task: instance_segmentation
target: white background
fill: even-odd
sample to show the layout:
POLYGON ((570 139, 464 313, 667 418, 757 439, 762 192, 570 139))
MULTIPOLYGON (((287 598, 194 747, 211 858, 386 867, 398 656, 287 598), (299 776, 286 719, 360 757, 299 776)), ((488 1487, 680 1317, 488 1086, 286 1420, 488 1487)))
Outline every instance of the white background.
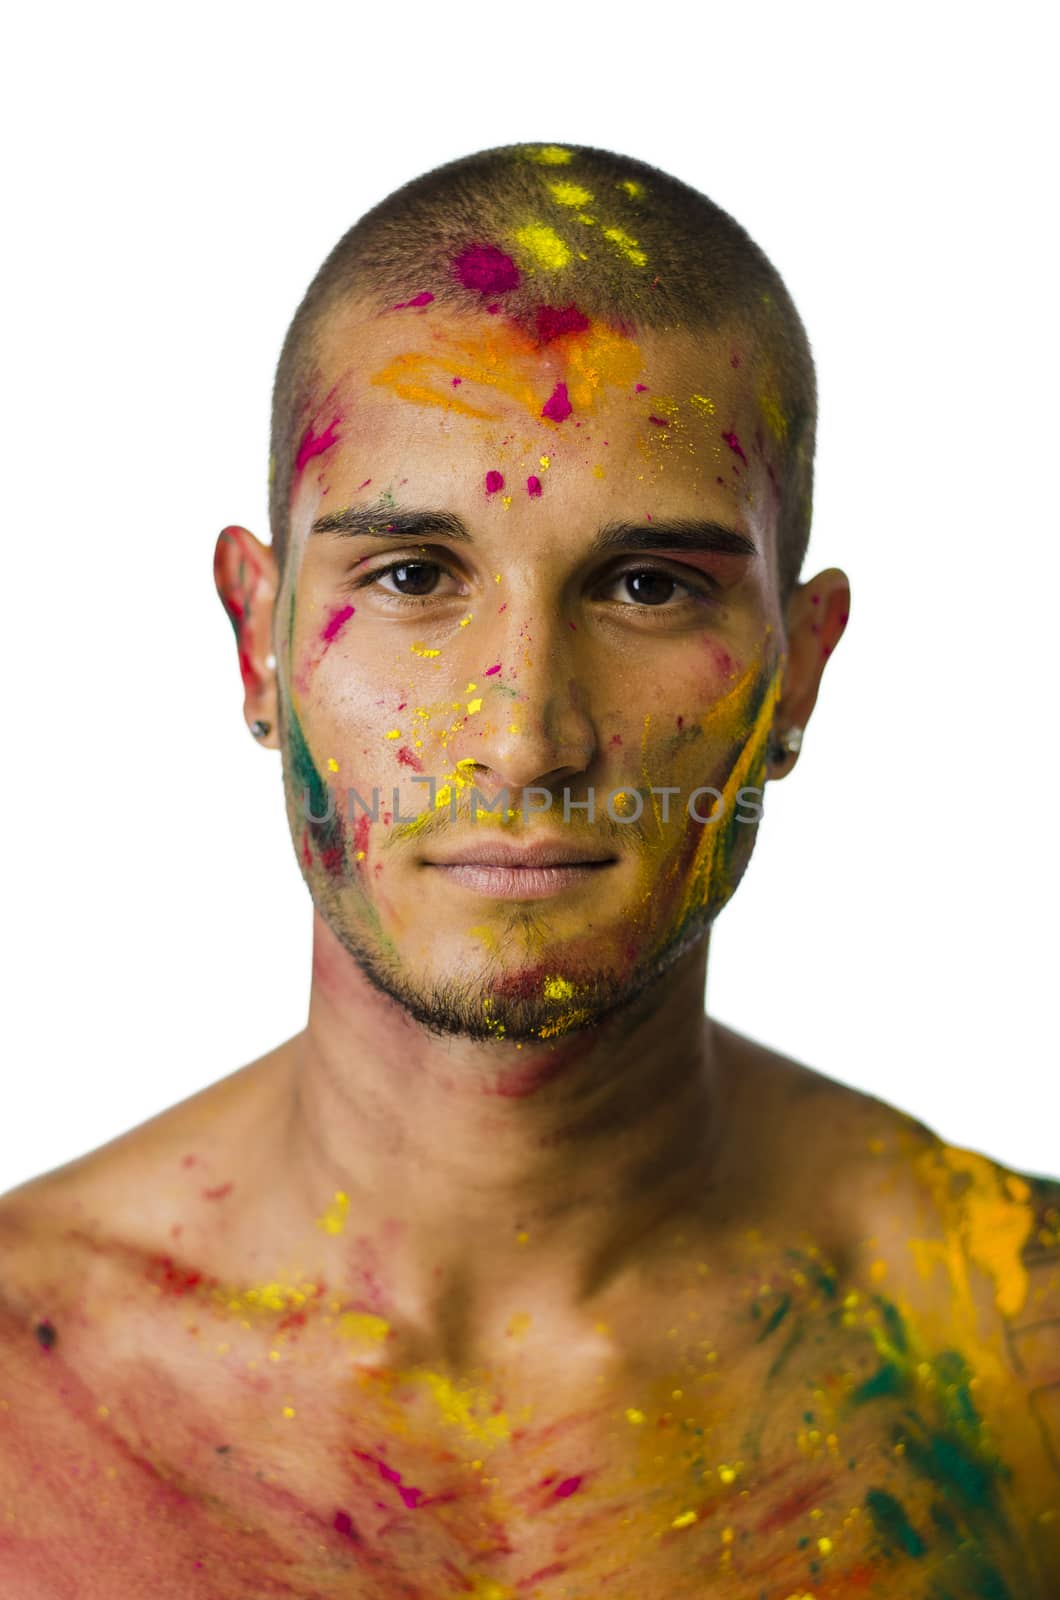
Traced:
POLYGON ((477 148, 523 140, 599 144, 665 167, 733 211, 779 266, 808 325, 818 361, 822 405, 816 519, 805 575, 839 564, 852 578, 853 606, 794 775, 771 788, 755 860, 715 932, 708 1002, 724 1021, 920 1116, 947 1137, 1030 1171, 1060 1172, 1055 993, 1058 564, 1056 144, 1046 7, 735 5, 676 7, 433 5, 256 4, 26 7, 7 39, 2 111, 9 180, 3 257, 4 623, 5 1070, 0 1189, 76 1156, 243 1064, 303 1026, 309 983, 310 907, 286 832, 278 756, 258 750, 245 730, 232 632, 212 589, 211 556, 218 529, 239 520, 266 537, 267 428, 271 374, 289 317, 326 251, 358 215, 410 176, 477 148))

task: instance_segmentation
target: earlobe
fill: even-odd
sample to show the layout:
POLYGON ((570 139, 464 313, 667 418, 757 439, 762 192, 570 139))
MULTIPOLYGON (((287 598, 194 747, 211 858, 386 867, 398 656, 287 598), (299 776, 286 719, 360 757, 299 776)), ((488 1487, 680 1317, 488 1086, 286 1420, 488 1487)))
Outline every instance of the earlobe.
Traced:
POLYGON ((276 663, 272 650, 272 619, 277 587, 275 562, 271 551, 244 528, 233 524, 221 531, 215 547, 213 567, 215 586, 235 633, 241 678, 244 686, 244 717, 259 742, 276 749, 277 704, 276 663))

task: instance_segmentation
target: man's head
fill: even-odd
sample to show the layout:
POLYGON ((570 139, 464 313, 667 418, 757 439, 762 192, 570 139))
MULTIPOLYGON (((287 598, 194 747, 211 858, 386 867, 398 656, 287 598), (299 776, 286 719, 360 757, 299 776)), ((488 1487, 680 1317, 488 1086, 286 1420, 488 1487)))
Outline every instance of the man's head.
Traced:
POLYGON ((238 631, 249 716, 267 720, 283 753, 288 814, 302 869, 321 915, 374 981, 429 1026, 483 1036, 546 1037, 589 1025, 654 982, 709 926, 747 866, 765 779, 789 767, 769 756, 770 735, 809 717, 825 658, 846 621, 846 581, 835 571, 797 586, 810 520, 815 401, 813 366, 802 326, 778 275, 742 230, 704 197, 657 170, 601 150, 521 145, 477 155, 416 179, 361 219, 324 262, 289 330, 276 377, 270 473, 271 553, 240 528, 218 541, 217 582, 238 631), (496 857, 537 844, 587 863, 563 876, 457 864, 456 856, 496 857))

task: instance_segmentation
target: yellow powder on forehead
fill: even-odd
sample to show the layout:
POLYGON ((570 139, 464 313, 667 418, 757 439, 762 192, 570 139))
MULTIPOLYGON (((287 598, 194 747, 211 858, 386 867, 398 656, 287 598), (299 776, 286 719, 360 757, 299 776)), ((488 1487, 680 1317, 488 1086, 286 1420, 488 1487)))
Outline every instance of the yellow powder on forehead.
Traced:
POLYGON ((762 414, 771 433, 778 443, 782 443, 788 435, 788 419, 781 407, 775 390, 768 389, 760 395, 760 405, 762 414))
POLYGON ((558 203, 567 206, 584 206, 590 203, 594 197, 590 191, 576 184, 566 181, 553 181, 548 183, 547 187, 554 200, 558 203))
POLYGON ((598 392, 604 387, 625 387, 636 381, 642 371, 643 361, 639 346, 629 337, 595 324, 586 334, 573 337, 567 350, 567 381, 569 398, 575 411, 585 411, 591 408, 598 392))
POLYGON ((639 198, 643 193, 643 185, 636 181, 631 179, 621 180, 615 185, 632 198, 639 198))
POLYGON ((572 252, 555 230, 545 224, 531 223, 517 230, 512 236, 515 242, 536 265, 546 270, 558 270, 568 265, 572 252))

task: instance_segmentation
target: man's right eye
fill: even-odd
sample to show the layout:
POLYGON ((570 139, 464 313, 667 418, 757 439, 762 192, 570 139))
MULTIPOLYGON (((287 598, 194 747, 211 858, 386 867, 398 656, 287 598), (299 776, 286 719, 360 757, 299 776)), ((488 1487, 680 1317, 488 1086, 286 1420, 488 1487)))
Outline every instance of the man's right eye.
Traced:
POLYGON ((444 570, 438 563, 421 561, 402 561, 377 569, 361 580, 359 587, 380 587, 383 592, 411 597, 419 597, 432 594, 444 570))

